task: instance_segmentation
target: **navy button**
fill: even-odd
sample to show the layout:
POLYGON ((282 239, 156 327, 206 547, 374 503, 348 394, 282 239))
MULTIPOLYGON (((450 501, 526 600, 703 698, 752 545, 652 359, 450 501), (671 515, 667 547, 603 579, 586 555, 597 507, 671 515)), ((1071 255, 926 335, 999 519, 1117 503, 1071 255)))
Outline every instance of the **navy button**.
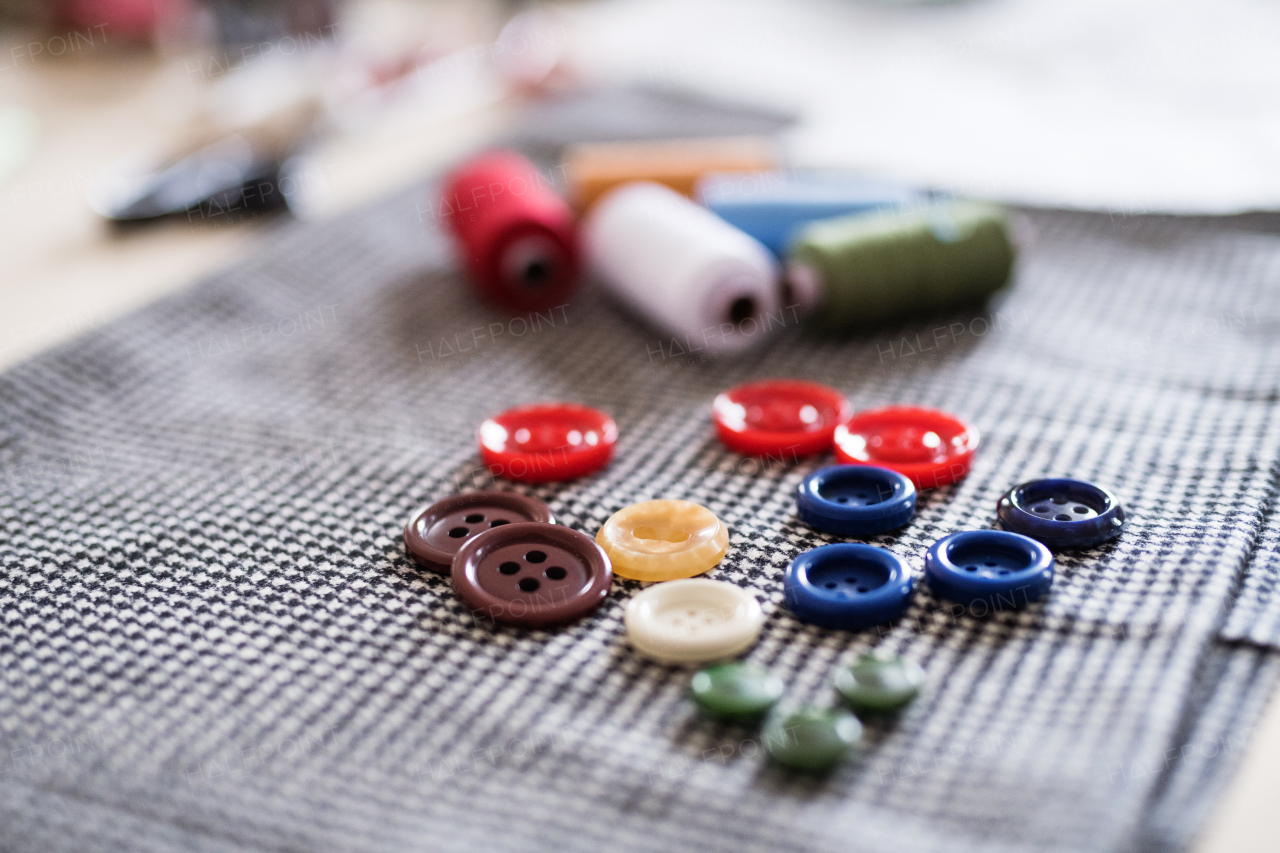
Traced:
POLYGON ((1074 479, 1057 478, 1031 481, 1015 487, 998 500, 997 513, 1000 523, 1005 529, 1031 537, 1055 549, 1086 548, 1099 544, 1120 534, 1125 520, 1124 508, 1111 492, 1094 484, 1074 479))
POLYGON ((914 515, 917 496, 917 489, 908 477, 889 469, 864 465, 834 465, 817 470, 803 481, 797 492, 798 515, 809 526, 830 533, 847 536, 866 536, 884 532, 906 525, 914 515))
POLYGON ((800 620, 826 628, 856 630, 891 621, 900 617, 908 606, 913 589, 912 574, 903 560, 885 549, 863 544, 846 543, 821 546, 802 553, 789 566, 784 577, 784 595, 789 609, 800 620))
POLYGON ((1040 542, 1019 534, 996 530, 954 532, 936 542, 926 551, 925 564, 926 578, 933 593, 939 597, 966 605, 978 616, 995 611, 1013 609, 1038 599, 1050 590, 1054 573, 1053 554, 1040 542), (979 613, 978 604, 984 605, 979 613))

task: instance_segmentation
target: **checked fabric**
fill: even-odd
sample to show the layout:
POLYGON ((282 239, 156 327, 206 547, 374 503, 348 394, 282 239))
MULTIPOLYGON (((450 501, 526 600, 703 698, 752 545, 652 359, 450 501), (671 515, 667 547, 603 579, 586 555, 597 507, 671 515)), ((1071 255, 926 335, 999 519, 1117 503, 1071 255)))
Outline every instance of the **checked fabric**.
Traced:
POLYGON ((1185 848, 1239 757, 1280 673, 1280 560, 1275 501, 1280 473, 1280 219, 1181 219, 1025 210, 1034 233, 1008 293, 989 307, 841 340, 815 339, 791 322, 742 357, 715 361, 684 353, 589 287, 554 316, 503 317, 475 301, 416 189, 329 223, 280 227, 254 255, 182 292, 8 370, 0 381, 0 849, 16 853, 66 851, 557 851, 1159 851, 1185 848), (474 426, 497 410, 536 400, 575 400, 612 412, 621 431, 614 463, 582 481, 533 487, 497 483, 547 502, 563 523, 592 535, 617 508, 660 496, 707 504, 732 530, 729 555, 709 576, 745 586, 762 601, 768 621, 749 657, 782 675, 791 701, 834 703, 833 670, 871 647, 912 656, 928 670, 928 691, 897 720, 869 724, 863 755, 822 780, 789 774, 764 762, 756 731, 702 722, 686 697, 689 671, 642 661, 626 645, 621 610, 640 585, 619 579, 596 614, 559 630, 527 632, 476 621, 456 602, 446 578, 420 570, 405 554, 399 533, 414 508, 459 490, 494 486, 475 453, 474 426), (977 424, 984 438, 969 478, 923 495, 913 523, 875 540, 922 570, 923 549, 949 531, 993 526, 996 498, 1013 483, 1064 474, 1111 486, 1130 511, 1124 535, 1097 549, 1060 555, 1052 594, 1024 610, 980 616, 955 611, 920 584, 908 616, 892 626, 850 634, 799 624, 782 604, 782 570, 801 551, 832 540, 797 523, 793 490, 821 460, 746 460, 715 441, 708 404, 723 387, 769 375, 803 377, 842 389, 858 409, 900 402, 942 408, 977 424))

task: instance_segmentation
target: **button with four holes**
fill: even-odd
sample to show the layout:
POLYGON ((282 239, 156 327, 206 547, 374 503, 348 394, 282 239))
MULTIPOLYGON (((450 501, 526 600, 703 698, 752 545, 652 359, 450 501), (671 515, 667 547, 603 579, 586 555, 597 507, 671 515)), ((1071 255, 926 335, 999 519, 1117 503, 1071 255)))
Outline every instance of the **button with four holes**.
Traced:
POLYGON ((860 745, 862 736, 862 725, 850 712, 842 708, 822 709, 810 706, 803 706, 793 711, 776 711, 769 716, 762 730, 762 739, 766 752, 779 764, 795 769, 813 772, 821 772, 829 770, 839 763, 856 747, 860 745))
POLYGON ((478 431, 479 447, 484 463, 493 474, 520 481, 537 482, 567 480, 586 475, 604 466, 611 458, 618 434, 615 422, 606 414, 590 407, 573 404, 539 404, 513 408, 483 422, 478 431))
POLYGON ((731 583, 700 578, 693 578, 655 584, 634 597, 627 605, 624 618, 629 642, 639 653, 663 663, 702 663, 732 658, 752 645, 759 636, 764 619, 760 604, 749 592, 731 583))
POLYGON ((628 506, 613 514, 599 530, 596 540, 608 555, 618 576, 639 581, 663 581, 691 577, 710 570, 722 560, 728 550, 729 530, 707 507, 685 500, 654 500, 628 506))
POLYGON ((1015 609, 1040 598, 1050 590, 1054 574, 1054 558, 1048 548, 1037 540, 1015 533, 996 530, 955 532, 935 542, 925 554, 925 577, 936 596, 968 606, 973 616, 983 616, 990 612, 1015 609))
POLYGON ((822 468, 809 475, 801 484, 797 493, 797 506, 800 519, 811 527, 830 533, 847 536, 866 536, 885 532, 906 525, 914 515, 918 490, 909 478, 893 470, 865 465, 836 465, 822 468))
POLYGON ((1124 507, 1109 490, 1085 481, 1061 478, 1052 478, 1032 481, 1016 486, 998 500, 997 513, 1001 526, 1008 530, 1033 538, 1054 549, 1087 548, 1101 543, 1116 536, 1121 532, 1125 519, 1124 507))
POLYGON ((421 565, 442 573, 449 573, 454 556, 466 541, 484 531, 515 522, 553 523, 554 519, 548 507, 540 501, 512 493, 492 491, 481 491, 454 495, 416 511, 404 529, 404 539, 407 550, 421 565))
POLYGON ((502 624, 534 628, 569 622, 596 610, 606 599, 612 579, 610 562, 600 547, 585 534, 557 525, 533 523, 511 523, 488 530, 468 540, 454 557, 450 576, 456 594, 469 609, 502 624))
POLYGON ((758 722, 782 697, 785 689, 782 679, 763 666, 748 662, 730 662, 709 667, 696 673, 691 681, 690 694, 701 711, 711 718, 740 723, 758 722))
POLYGON ((821 546, 802 553, 789 566, 784 576, 784 597, 790 611, 800 620, 826 628, 856 630, 891 621, 900 617, 909 604, 913 589, 912 575, 906 563, 891 551, 865 544, 845 543, 821 546))
POLYGON ((718 395, 713 402, 712 410, 719 438, 727 447, 741 454, 775 457, 782 460, 826 452, 831 448, 834 429, 852 413, 846 398, 837 391, 823 385, 796 380, 767 380, 740 385, 718 395))
POLYGON ((925 671, 915 662, 903 657, 882 657, 875 655, 863 654, 851 665, 838 670, 835 679, 835 688, 851 707, 859 711, 878 713, 891 713, 904 707, 915 699, 925 681, 925 671))
POLYGON ((835 429, 834 438, 836 458, 842 463, 876 465, 899 471, 910 478, 918 489, 933 488, 958 481, 969 472, 980 435, 975 428, 944 412, 925 408, 893 406, 858 413, 835 429))

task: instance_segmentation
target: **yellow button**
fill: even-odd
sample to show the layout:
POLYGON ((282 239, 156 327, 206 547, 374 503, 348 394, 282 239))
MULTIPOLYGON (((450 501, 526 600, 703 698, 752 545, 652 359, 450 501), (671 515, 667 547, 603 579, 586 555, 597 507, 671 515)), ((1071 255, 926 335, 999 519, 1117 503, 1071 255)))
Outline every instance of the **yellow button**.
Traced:
POLYGON ((608 519, 595 538, 609 556, 615 574, 625 578, 650 582, 692 577, 707 571, 719 563, 727 551, 729 530, 710 510, 693 502, 678 500, 653 500, 623 508, 608 519))

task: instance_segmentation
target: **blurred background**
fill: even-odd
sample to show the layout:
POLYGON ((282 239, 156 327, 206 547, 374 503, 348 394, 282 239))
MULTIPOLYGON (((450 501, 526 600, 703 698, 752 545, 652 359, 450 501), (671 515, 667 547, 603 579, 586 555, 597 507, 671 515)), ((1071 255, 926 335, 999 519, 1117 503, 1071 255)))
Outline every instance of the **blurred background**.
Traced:
MULTIPOLYGON (((686 92, 787 119, 782 144, 790 165, 852 169, 913 184, 1019 204, 1101 210, 1118 217, 1280 209, 1280 5, 1248 0, 1157 2, 1153 0, 978 0, 967 2, 800 0, 602 0, 540 4, 460 0, 0 0, 0 364, 5 366, 184 285, 252 249, 257 239, 293 221, 327 218, 422 179, 514 127, 531 107, 580 90, 686 92)), ((1268 818, 1250 807, 1265 763, 1261 742, 1203 849, 1237 849, 1268 818)))

